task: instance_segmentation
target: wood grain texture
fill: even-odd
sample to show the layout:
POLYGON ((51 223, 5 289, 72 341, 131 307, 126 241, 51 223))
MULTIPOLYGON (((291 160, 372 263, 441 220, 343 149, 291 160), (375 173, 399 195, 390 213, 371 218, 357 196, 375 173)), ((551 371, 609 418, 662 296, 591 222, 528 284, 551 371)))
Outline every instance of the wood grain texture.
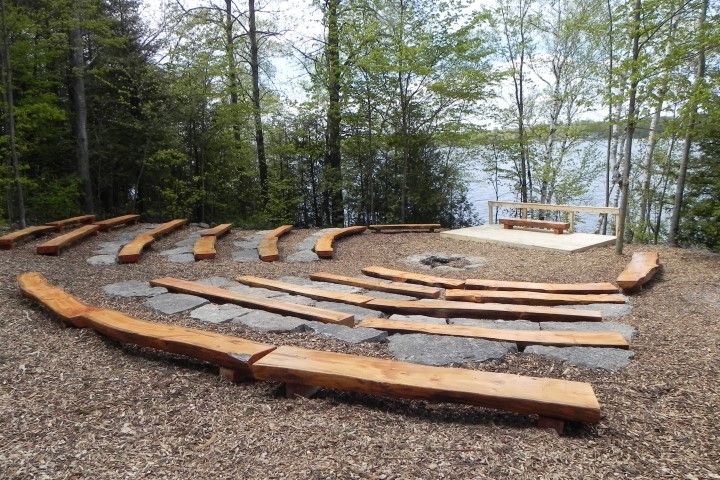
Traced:
POLYGON ((32 226, 19 230, 14 231, 0 237, 0 249, 11 249, 16 242, 32 236, 38 236, 53 231, 57 231, 57 227, 50 225, 40 225, 36 226, 32 226))
POLYGON ((315 245, 314 250, 318 257, 327 259, 332 258, 334 253, 333 246, 334 242, 339 239, 347 236, 362 233, 368 228, 364 226, 353 226, 351 227, 341 228, 331 232, 329 232, 319 238, 315 245))
POLYGON ((381 232, 385 230, 394 231, 426 231, 433 232, 436 230, 441 228, 441 224, 379 224, 377 225, 370 225, 368 228, 373 231, 377 232, 381 232))
POLYGON ((529 377, 464 369, 425 366, 375 358, 281 346, 259 359, 251 368, 256 378, 383 396, 444 402, 456 402, 525 414, 537 414, 553 418, 590 423, 598 423, 600 419, 600 405, 590 384, 556 379, 529 377))
POLYGON ((216 250, 215 245, 217 241, 217 237, 212 235, 207 236, 202 236, 197 239, 193 247, 193 254, 196 261, 208 259, 212 259, 216 257, 216 250))
POLYGON ((435 287, 450 288, 463 288, 466 281, 455 279, 435 276, 411 272, 396 270, 378 266, 370 266, 362 269, 363 273, 370 276, 387 279, 398 282, 407 282, 435 287))
POLYGON ((444 290, 440 288, 418 285, 410 285, 406 283, 394 282, 383 282, 368 278, 352 277, 323 272, 312 273, 308 276, 313 280, 354 286, 366 289, 411 296, 422 298, 431 298, 438 299, 444 290))
POLYGON ((227 223, 223 224, 220 224, 212 228, 206 229, 199 232, 201 236, 211 236, 220 237, 226 234, 230 231, 232 227, 232 223, 227 223))
POLYGON ((100 227, 96 225, 84 225, 68 232, 57 236, 37 246, 36 251, 38 254, 49 255, 59 255, 61 250, 86 238, 93 235, 97 235, 100 227))
POLYGON ((117 256, 119 262, 123 264, 132 263, 138 263, 143 250, 156 241, 154 236, 147 234, 141 234, 122 247, 117 256))
POLYGON ((269 233, 262 239, 260 241, 257 247, 259 257, 262 261, 271 262, 279 260, 279 254, 278 243, 281 236, 285 235, 291 231, 294 225, 283 225, 278 227, 269 233))
POLYGON ((82 327, 85 325, 81 315, 95 308, 78 300, 60 288, 49 284, 43 275, 37 272, 25 272, 17 276, 17 282, 20 289, 25 296, 33 299, 55 314, 62 319, 64 323, 77 327, 82 327))
POLYGON ((572 283, 568 284, 552 283, 544 283, 513 281, 504 281, 481 279, 469 279, 465 281, 465 289, 472 290, 494 290, 505 291, 509 290, 522 291, 529 291, 549 293, 586 294, 604 294, 617 293, 620 291, 614 284, 605 282, 601 283, 572 283))
POLYGON ((86 215, 82 215, 60 220, 48 222, 47 221, 46 225, 51 225, 60 228, 71 226, 91 223, 96 220, 96 216, 93 214, 88 214, 86 215))
POLYGON ((150 280, 151 285, 164 287, 172 291, 196 295, 212 300, 233 303, 246 307, 259 309, 284 315, 288 315, 322 322, 350 326, 354 326, 354 316, 346 313, 302 305, 239 293, 224 289, 205 285, 195 282, 168 277, 150 280))
POLYGON ((483 303, 505 303, 512 304, 553 306, 558 305, 572 305, 602 303, 621 304, 625 303, 625 297, 620 294, 562 294, 526 291, 504 291, 482 290, 470 290, 450 289, 445 291, 445 299, 453 301, 465 301, 483 303))
POLYGON ((139 220, 140 216, 139 214, 128 214, 126 215, 118 216, 116 217, 94 222, 94 224, 99 226, 101 231, 108 231, 116 227, 127 225, 131 223, 135 223, 139 220))
POLYGON ((516 343, 520 349, 528 345, 540 345, 564 347, 573 346, 602 347, 628 349, 629 344, 622 335, 616 332, 553 331, 543 330, 515 330, 497 329, 460 325, 443 325, 375 318, 369 318, 359 323, 358 327, 373 328, 393 333, 420 333, 437 335, 479 338, 495 341, 512 342, 516 343))
POLYGON ((152 236, 157 239, 183 227, 187 223, 187 219, 176 219, 168 222, 164 223, 153 229, 145 233, 152 236))
POLYGON ((635 252, 632 256, 631 260, 623 272, 618 276, 617 281, 618 285, 626 292, 631 292, 635 291, 651 280, 660 269, 659 256, 659 252, 635 252))
POLYGON ((308 286, 294 284, 277 280, 272 280, 254 276, 240 276, 236 278, 239 282, 252 287, 258 287, 272 290, 285 292, 290 294, 299 295, 323 301, 329 301, 345 303, 360 306, 374 299, 374 297, 359 294, 336 292, 308 286))
POLYGON ((548 229, 553 231, 557 234, 562 234, 564 230, 569 230, 571 224, 564 222, 558 222, 542 220, 511 218, 500 218, 498 221, 504 228, 511 229, 516 226, 530 228, 548 229))

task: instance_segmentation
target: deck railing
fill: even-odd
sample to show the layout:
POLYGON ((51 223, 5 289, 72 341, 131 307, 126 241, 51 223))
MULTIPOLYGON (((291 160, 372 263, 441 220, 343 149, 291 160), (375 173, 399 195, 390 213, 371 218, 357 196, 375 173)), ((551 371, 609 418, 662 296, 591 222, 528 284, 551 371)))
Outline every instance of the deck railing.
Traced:
POLYGON ((579 212, 613 215, 615 218, 615 235, 618 236, 618 224, 619 208, 615 207, 603 207, 568 205, 531 203, 504 201, 488 201, 488 224, 494 224, 494 213, 497 208, 506 208, 519 209, 521 213, 522 218, 527 218, 528 210, 539 210, 569 212, 570 231, 574 231, 575 221, 575 214, 579 212))

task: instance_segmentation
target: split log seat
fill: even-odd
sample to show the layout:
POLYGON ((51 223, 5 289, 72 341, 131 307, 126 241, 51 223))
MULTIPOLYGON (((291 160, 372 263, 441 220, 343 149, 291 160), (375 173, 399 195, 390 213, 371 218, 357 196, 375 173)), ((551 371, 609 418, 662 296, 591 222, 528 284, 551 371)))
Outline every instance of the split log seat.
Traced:
POLYGON ((360 306, 374 299, 374 297, 359 294, 338 292, 307 286, 294 284, 277 280, 273 280, 252 276, 241 276, 236 279, 241 283, 252 287, 256 287, 279 291, 295 295, 300 295, 322 301, 327 301, 345 303, 360 306))
POLYGON ((553 230, 555 234, 561 234, 566 230, 570 230, 570 224, 566 222, 559 222, 542 220, 511 218, 502 218, 497 221, 506 229, 511 229, 514 227, 520 227, 553 230))
POLYGON ((459 288, 445 291, 445 300, 485 303, 500 303, 530 305, 544 305, 548 306, 604 303, 625 304, 625 297, 620 294, 561 294, 525 291, 460 290, 459 288))
POLYGON ((187 219, 175 219, 160 225, 154 229, 151 230, 145 233, 152 236, 156 239, 169 234, 178 229, 182 227, 187 223, 187 219))
POLYGON ((441 224, 381 224, 377 225, 371 225, 367 228, 377 233, 381 233, 383 231, 427 231, 432 233, 436 230, 441 228, 441 224))
POLYGON ((36 251, 38 254, 49 255, 59 255, 61 250, 90 236, 97 235, 100 227, 96 225, 84 225, 61 235, 55 237, 37 246, 36 251))
POLYGON ((534 414, 559 420, 598 423, 600 419, 600 405, 590 384, 556 379, 530 377, 457 368, 432 367, 383 359, 281 346, 261 358, 252 365, 253 375, 258 379, 285 382, 287 386, 300 385, 363 393, 372 395, 434 401, 463 403, 524 414, 534 414))
POLYGON ((283 225, 278 227, 269 233, 262 239, 260 241, 257 247, 259 257, 262 261, 271 262, 279 260, 279 255, 278 242, 280 237, 292 231, 293 225, 283 225))
POLYGON ((463 288, 465 284, 464 280, 453 279, 397 270, 376 266, 362 268, 362 272, 366 275, 391 280, 397 282, 405 282, 418 284, 435 287, 450 288, 463 288))
POLYGON ((362 233, 368 228, 364 226, 353 226, 351 227, 341 228, 327 233, 318 239, 315 245, 314 250, 318 257, 327 259, 332 258, 334 253, 333 244, 337 239, 351 235, 362 233))
POLYGON ((140 217, 140 214, 129 214, 99 221, 93 222, 100 227, 100 231, 105 232, 117 227, 127 225, 133 223, 137 223, 140 217))
POLYGON ((441 288, 418 285, 410 285, 406 283, 394 282, 384 282, 366 278, 352 277, 323 272, 310 274, 309 277, 313 280, 355 286, 365 289, 424 298, 431 298, 435 299, 439 298, 443 290, 441 288))
POLYGON ((6 234, 0 237, 0 249, 11 249, 14 243, 32 236, 38 236, 53 231, 57 231, 57 227, 50 225, 39 225, 37 226, 32 226, 6 234))
POLYGON ((327 323, 354 326, 354 316, 351 314, 286 302, 244 294, 221 288, 204 285, 200 283, 169 277, 155 279, 150 281, 150 285, 167 288, 172 291, 200 296, 210 300, 237 304, 249 308, 254 308, 284 315, 293 316, 327 323))
POLYGON ((216 251, 215 246, 218 237, 213 235, 208 236, 202 236, 198 238, 193 247, 193 254, 196 261, 208 259, 212 259, 216 257, 216 251))
POLYGON ((517 344, 519 349, 523 349, 528 345, 539 345, 565 347, 572 346, 599 347, 628 349, 629 345, 623 336, 616 332, 555 331, 514 330, 498 329, 460 325, 443 325, 385 319, 381 318, 370 318, 359 322, 358 327, 374 328, 392 333, 418 333, 487 339, 492 341, 513 342, 517 344))
POLYGON ((155 242, 155 237, 149 234, 141 234, 125 245, 122 248, 118 254, 118 261, 123 264, 132 263, 136 263, 138 262, 143 251, 150 245, 155 242))
POLYGON ((469 279, 465 281, 465 289, 472 290, 526 291, 561 294, 605 294, 618 293, 620 290, 614 285, 610 283, 571 283, 567 284, 551 283, 522 282, 516 281, 503 281, 480 279, 469 279))
POLYGON ((71 226, 93 223, 96 219, 96 216, 93 214, 86 214, 88 215, 83 215, 55 221, 47 222, 46 225, 50 225, 60 229, 64 227, 71 226))
POLYGON ((220 237, 228 233, 232 227, 232 223, 226 223, 224 224, 220 224, 212 228, 207 229, 200 231, 200 236, 211 236, 220 237))
POLYGON ((635 291, 645 284, 650 281, 661 267, 659 261, 659 252, 635 252, 632 256, 631 260, 624 271, 617 277, 617 283, 624 291, 629 292, 635 291))
POLYGON ((60 288, 49 284, 42 274, 35 272, 28 272, 18 275, 17 279, 19 287, 25 296, 33 299, 62 319, 65 324, 80 327, 84 326, 84 322, 81 317, 81 315, 95 308, 80 301, 60 288))

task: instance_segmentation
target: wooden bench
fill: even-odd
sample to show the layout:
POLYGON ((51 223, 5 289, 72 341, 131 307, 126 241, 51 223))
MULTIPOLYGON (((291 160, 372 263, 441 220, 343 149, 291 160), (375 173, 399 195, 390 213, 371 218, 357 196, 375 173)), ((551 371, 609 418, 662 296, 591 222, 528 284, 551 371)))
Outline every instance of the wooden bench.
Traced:
POLYGON ((117 256, 119 262, 123 264, 134 263, 138 262, 145 248, 155 242, 155 237, 149 234, 140 234, 131 241, 122 247, 117 256))
POLYGON ((38 254, 49 255, 59 255, 61 250, 90 236, 97 235, 100 226, 94 225, 84 225, 61 235, 55 237, 37 246, 36 251, 38 254))
POLYGON ((187 219, 176 219, 162 224, 145 233, 153 236, 156 240, 177 230, 183 227, 187 223, 187 219))
POLYGON ((190 281, 182 280, 169 277, 150 280, 151 285, 164 287, 172 291, 195 295, 212 300, 237 304, 245 307, 258 309, 280 314, 298 317, 328 323, 350 326, 354 326, 354 316, 346 313, 302 305, 239 293, 190 281))
POLYGON ((523 349, 528 345, 539 345, 565 347, 572 346, 599 347, 628 349, 629 345, 623 336, 616 332, 555 331, 541 330, 509 330, 460 325, 446 325, 394 320, 379 318, 370 318, 360 322, 357 327, 373 328, 393 333, 420 333, 436 335, 454 336, 487 339, 492 341, 513 342, 517 344, 519 349, 523 349))
POLYGON ((86 214, 88 215, 83 215, 55 221, 47 222, 46 225, 50 225, 58 228, 59 229, 69 226, 79 225, 92 223, 96 220, 96 216, 93 214, 86 214))
POLYGON ((619 304, 625 303, 625 297, 620 294, 561 294, 525 291, 460 290, 452 289, 445 292, 445 300, 485 303, 505 303, 512 304, 553 306, 558 305, 571 305, 604 303, 619 304))
POLYGON ((626 292, 631 292, 635 291, 651 280, 660 269, 659 256, 659 252, 634 252, 630 262, 622 273, 618 276, 617 281, 618 285, 626 292))
POLYGON ((318 257, 326 259, 332 258, 334 253, 333 246, 334 241, 340 238, 364 232, 368 228, 364 226, 353 226, 351 227, 341 228, 327 233, 318 239, 315 245, 314 250, 318 257))
POLYGON ((68 294, 63 290, 48 283, 44 276, 37 272, 26 272, 17 276, 18 285, 20 289, 25 296, 33 299, 62 319, 65 324, 77 327, 84 327, 84 322, 81 315, 95 308, 80 301, 68 294))
POLYGON ((200 236, 196 241, 193 247, 193 251, 194 259, 197 261, 208 259, 212 259, 216 257, 216 251, 215 246, 218 237, 214 236, 200 236))
POLYGON ((236 279, 241 283, 252 287, 256 287, 279 291, 295 295, 300 295, 322 301, 326 301, 346 303, 360 306, 374 299, 374 297, 359 294, 336 292, 308 286, 294 284, 277 280, 273 280, 252 276, 241 276, 236 279))
POLYGON ((541 220, 512 218, 500 218, 497 223, 502 224, 504 229, 511 229, 514 227, 520 227, 553 230, 555 234, 562 234, 564 230, 569 230, 570 226, 570 223, 541 220))
POLYGON ((610 283, 571 283, 567 284, 553 283, 520 282, 518 281, 504 281, 481 279, 469 279, 465 281, 465 289, 472 290, 522 291, 527 291, 562 294, 605 294, 618 293, 620 290, 614 285, 610 283))
POLYGON ((10 249, 13 247, 14 243, 32 236, 38 236, 53 231, 57 231, 57 227, 49 225, 40 225, 36 226, 32 226, 6 234, 0 237, 0 249, 10 249))
POLYGON ((278 227, 269 233, 262 239, 260 241, 257 247, 259 257, 262 261, 271 262, 279 260, 278 242, 280 237, 292 231, 293 225, 283 225, 278 227))
POLYGON ((261 358, 251 366, 255 378, 285 382, 287 388, 295 385, 326 388, 388 397, 462 403, 524 414, 534 414, 562 421, 572 421, 595 423, 600 421, 600 406, 590 384, 556 379, 530 377, 457 368, 432 367, 383 359, 281 346, 261 358))
POLYGON ((220 224, 212 228, 206 229, 199 232, 201 236, 212 236, 219 237, 223 236, 229 232, 232 227, 232 223, 227 223, 223 224, 220 224))
POLYGON ((440 224, 382 224, 378 225, 371 225, 367 228, 377 233, 381 233, 383 231, 428 231, 431 233, 438 229, 442 228, 440 224))
POLYGON ((364 274, 369 276, 387 279, 397 282, 407 282, 435 287, 450 288, 463 288, 466 281, 455 279, 428 275, 391 269, 377 266, 369 266, 361 269, 364 274))
POLYGON ((443 290, 440 288, 417 285, 410 285, 405 283, 395 282, 384 282, 371 279, 345 276, 322 272, 310 274, 309 277, 313 280, 355 286, 369 290, 373 290, 403 295, 413 296, 423 298, 431 298, 435 299, 439 298, 443 290))
POLYGON ((133 223, 137 223, 140 217, 140 214, 128 214, 94 222, 94 224, 100 226, 100 231, 104 232, 120 226, 124 226, 133 223))
POLYGON ((420 301, 402 301, 379 299, 364 303, 362 307, 390 313, 413 315, 424 315, 445 318, 467 318, 490 319, 573 322, 574 321, 602 321, 602 316, 600 312, 553 307, 491 303, 479 303, 436 300, 420 301))

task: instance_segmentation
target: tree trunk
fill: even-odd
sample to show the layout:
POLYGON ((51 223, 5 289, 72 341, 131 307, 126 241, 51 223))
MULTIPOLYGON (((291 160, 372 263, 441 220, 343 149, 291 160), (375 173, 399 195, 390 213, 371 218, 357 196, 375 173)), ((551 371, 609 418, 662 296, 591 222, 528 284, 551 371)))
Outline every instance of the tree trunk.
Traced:
POLYGON ((240 121, 238 113, 238 90, 237 67, 235 56, 234 19, 232 12, 232 0, 225 0, 225 15, 226 19, 224 24, 226 49, 226 55, 228 71, 227 70, 229 98, 231 109, 231 114, 233 121, 232 125, 234 138, 236 142, 240 142, 240 121))
MULTIPOLYGON (((609 61, 607 85, 608 105, 608 131, 605 178, 605 206, 608 207, 610 200, 610 180, 611 154, 614 130, 613 115, 613 100, 612 96, 613 90, 613 77, 614 55, 613 37, 614 31, 614 23, 611 0, 607 0, 608 20, 609 24, 608 39, 609 61)), ((602 215, 602 226, 601 233, 606 236, 607 233, 608 217, 607 213, 602 215)))
POLYGON ((329 224, 342 227, 344 220, 341 162, 341 109, 340 105, 341 77, 338 12, 340 0, 327 0, 327 27, 328 31, 326 48, 328 101, 326 125, 325 178, 325 198, 329 224))
POLYGON ((259 65, 257 36, 255 0, 248 0, 248 28, 250 48, 250 61, 252 84, 252 94, 253 114, 255 130, 255 135, 256 151, 261 191, 261 197, 263 205, 267 203, 268 195, 268 173, 261 113, 261 105, 259 81, 259 65))
POLYGON ((658 95, 658 99, 655 111, 651 122, 647 150, 645 154, 644 165, 644 177, 639 215, 639 223, 638 227, 640 234, 644 236, 647 232, 649 221, 650 203, 650 187, 652 179, 653 161, 654 153, 657 142, 657 130, 661 114, 663 103, 663 98, 665 93, 664 88, 658 95))

